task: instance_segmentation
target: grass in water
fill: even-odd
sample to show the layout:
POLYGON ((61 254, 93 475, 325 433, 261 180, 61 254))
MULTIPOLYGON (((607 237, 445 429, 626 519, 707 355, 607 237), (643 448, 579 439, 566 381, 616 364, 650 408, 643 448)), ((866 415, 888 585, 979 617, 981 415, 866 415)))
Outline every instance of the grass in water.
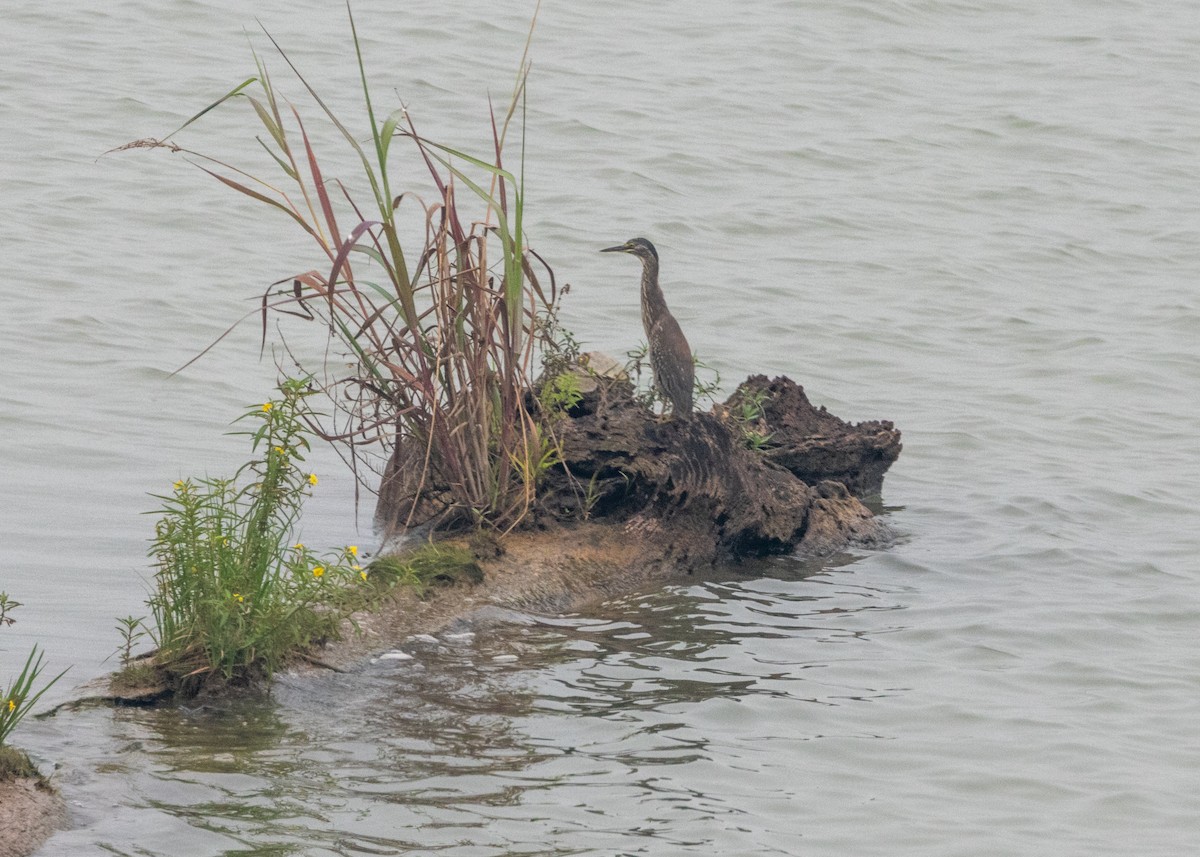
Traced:
MULTIPOLYGON (((35 691, 35 687, 44 669, 44 658, 35 644, 30 652, 20 673, 5 687, 0 684, 0 751, 8 750, 3 759, 12 759, 19 755, 23 758, 23 754, 5 747, 8 738, 45 692, 65 674, 65 669, 35 691)), ((21 606, 20 602, 10 599, 6 592, 0 592, 0 628, 13 624, 12 611, 21 606)), ((0 768, 0 775, 5 769, 6 761, 0 768)))
MULTIPOLYGON (((254 456, 232 479, 190 479, 177 481, 171 494, 158 497, 163 503, 151 548, 156 567, 153 592, 148 601, 154 624, 147 629, 157 646, 156 665, 167 672, 171 684, 186 694, 212 674, 229 681, 270 675, 288 655, 324 640, 337 638, 342 620, 371 601, 373 590, 358 560, 356 545, 320 557, 294 538, 303 503, 319 479, 302 465, 309 445, 302 417, 309 392, 305 381, 287 381, 280 385, 281 398, 253 408, 239 419, 257 424, 248 434, 254 456)), ((129 620, 121 620, 126 650, 133 630, 129 620)))

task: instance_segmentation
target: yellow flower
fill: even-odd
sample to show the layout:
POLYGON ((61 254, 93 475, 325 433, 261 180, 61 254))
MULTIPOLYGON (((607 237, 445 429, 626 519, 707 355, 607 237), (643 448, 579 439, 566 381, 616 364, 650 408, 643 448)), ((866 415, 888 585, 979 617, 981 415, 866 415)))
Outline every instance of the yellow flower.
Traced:
POLYGON ((176 491, 181 490, 185 487, 185 483, 181 480, 178 480, 174 482, 173 486, 176 491))
POLYGON ((273 402, 267 402, 262 405, 262 411, 268 413, 272 410, 273 406, 273 402))
POLYGON ((277 454, 282 455, 286 455, 286 450, 281 446, 274 446, 273 449, 277 454))
POLYGON ((318 479, 315 473, 310 473, 308 477, 309 484, 314 486, 318 484, 318 479))
POLYGON ((361 579, 365 582, 368 578, 368 575, 366 571, 364 571, 360 570, 359 575, 361 579))
POLYGON ((232 594, 233 599, 240 603, 244 603, 244 597, 240 594, 236 592, 232 594))
POLYGON ((355 564, 351 566, 352 570, 356 571, 360 571, 361 570, 361 566, 357 564, 355 564))
POLYGON ((303 550, 305 546, 302 542, 297 542, 297 543, 293 545, 293 549, 298 550, 303 550))
POLYGON ((324 567, 320 566, 314 567, 312 572, 315 578, 320 579, 324 575, 325 571, 324 567))
POLYGON ((356 545, 352 545, 347 547, 347 552, 352 556, 357 556, 358 549, 356 545))
POLYGON ((9 713, 13 712, 17 706, 16 707, 16 702, 14 699, 10 698, 7 702, 9 713))

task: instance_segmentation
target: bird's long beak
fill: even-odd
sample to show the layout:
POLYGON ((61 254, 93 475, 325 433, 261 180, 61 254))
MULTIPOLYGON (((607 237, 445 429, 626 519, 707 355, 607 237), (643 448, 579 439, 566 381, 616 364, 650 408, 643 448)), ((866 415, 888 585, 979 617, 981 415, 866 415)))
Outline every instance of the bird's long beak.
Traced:
POLYGON ((600 252, 628 252, 628 247, 627 243, 622 245, 616 246, 602 249, 600 252))

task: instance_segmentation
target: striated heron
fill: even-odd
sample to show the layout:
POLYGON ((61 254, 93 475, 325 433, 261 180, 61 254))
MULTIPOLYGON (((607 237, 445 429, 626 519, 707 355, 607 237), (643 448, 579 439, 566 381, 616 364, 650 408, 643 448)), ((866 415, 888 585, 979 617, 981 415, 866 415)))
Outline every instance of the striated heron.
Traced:
POLYGON ((643 265, 641 284, 641 311, 643 324, 648 341, 648 352, 655 383, 662 395, 670 402, 672 415, 686 418, 692 411, 694 384, 694 360, 688 343, 678 323, 668 309, 658 281, 659 263, 657 251, 651 242, 643 238, 634 238, 621 245, 604 249, 600 252, 624 252, 639 257, 643 265))

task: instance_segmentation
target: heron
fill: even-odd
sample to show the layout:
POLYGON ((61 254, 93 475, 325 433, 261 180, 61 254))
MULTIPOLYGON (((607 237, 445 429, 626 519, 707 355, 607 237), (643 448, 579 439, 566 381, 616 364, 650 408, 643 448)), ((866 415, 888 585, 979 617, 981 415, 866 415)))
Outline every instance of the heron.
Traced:
POLYGON ((622 252, 631 254, 641 259, 643 267, 641 282, 641 316, 648 342, 648 353, 655 384, 662 395, 670 404, 672 416, 685 418, 692 412, 695 368, 692 352, 679 324, 669 311, 659 283, 659 258, 654 245, 646 238, 634 238, 621 245, 604 249, 600 252, 622 252))

